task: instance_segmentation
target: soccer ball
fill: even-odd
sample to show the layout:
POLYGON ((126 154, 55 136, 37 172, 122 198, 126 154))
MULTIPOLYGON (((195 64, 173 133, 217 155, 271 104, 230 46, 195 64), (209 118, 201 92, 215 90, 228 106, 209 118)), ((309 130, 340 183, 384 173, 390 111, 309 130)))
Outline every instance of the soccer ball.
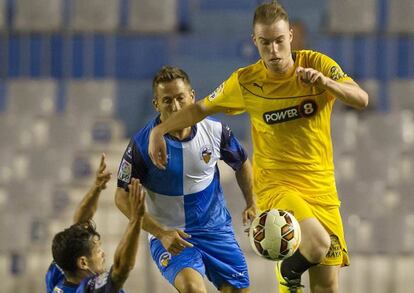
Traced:
POLYGON ((293 255, 294 252, 298 249, 301 239, 301 232, 299 224, 292 214, 286 211, 273 209, 264 212, 254 219, 249 230, 249 237, 250 243, 255 253, 267 259, 277 261, 285 259, 293 255))

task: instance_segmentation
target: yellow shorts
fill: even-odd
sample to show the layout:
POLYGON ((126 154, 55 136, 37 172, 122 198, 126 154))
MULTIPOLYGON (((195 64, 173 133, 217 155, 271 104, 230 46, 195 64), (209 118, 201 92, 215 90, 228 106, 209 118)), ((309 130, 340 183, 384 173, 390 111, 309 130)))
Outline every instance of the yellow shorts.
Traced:
POLYGON ((292 212, 295 217, 299 222, 308 218, 315 218, 322 224, 329 234, 331 238, 331 246, 325 258, 321 263, 324 265, 335 265, 348 266, 350 263, 344 235, 342 220, 339 210, 339 205, 322 205, 308 202, 298 189, 282 186, 278 187, 274 186, 270 189, 263 193, 258 198, 258 206, 260 210, 275 209, 279 209, 292 212))

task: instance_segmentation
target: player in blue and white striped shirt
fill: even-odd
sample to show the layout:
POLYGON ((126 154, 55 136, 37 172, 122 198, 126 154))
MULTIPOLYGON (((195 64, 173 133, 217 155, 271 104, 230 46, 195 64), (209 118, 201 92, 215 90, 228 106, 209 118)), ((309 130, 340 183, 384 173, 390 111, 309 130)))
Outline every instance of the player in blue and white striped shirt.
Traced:
POLYGON ((219 170, 217 164, 218 160, 223 160, 234 169, 237 180, 246 201, 246 208, 243 213, 243 219, 245 223, 255 216, 256 210, 252 192, 251 166, 244 149, 227 126, 218 121, 208 118, 189 128, 173 131, 166 135, 169 162, 165 170, 158 169, 151 161, 148 155, 148 142, 151 129, 185 106, 195 102, 195 93, 190 84, 187 74, 179 68, 165 66, 155 77, 153 83, 154 98, 153 103, 160 115, 152 120, 133 136, 123 156, 118 173, 118 186, 116 194, 116 201, 119 208, 129 217, 129 212, 126 206, 128 184, 132 178, 139 178, 147 191, 147 204, 148 210, 144 217, 143 228, 150 233, 150 245, 152 257, 164 277, 180 292, 207 292, 203 279, 204 274, 221 292, 249 292, 249 282, 247 266, 242 252, 235 238, 231 222, 231 217, 227 209, 220 182, 219 170))

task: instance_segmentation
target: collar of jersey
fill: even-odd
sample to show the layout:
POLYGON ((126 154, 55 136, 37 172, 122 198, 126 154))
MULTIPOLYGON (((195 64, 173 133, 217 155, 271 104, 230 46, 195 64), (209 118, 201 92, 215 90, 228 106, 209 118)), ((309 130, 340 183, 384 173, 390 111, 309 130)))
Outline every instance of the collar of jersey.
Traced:
MULTIPOLYGON (((174 141, 183 142, 191 141, 195 136, 197 132, 197 125, 193 125, 191 128, 191 131, 189 136, 181 140, 167 133, 166 135, 165 133, 165 137, 170 140, 174 141)), ((156 124, 154 125, 157 125, 161 123, 160 116, 159 114, 156 119, 156 124)))

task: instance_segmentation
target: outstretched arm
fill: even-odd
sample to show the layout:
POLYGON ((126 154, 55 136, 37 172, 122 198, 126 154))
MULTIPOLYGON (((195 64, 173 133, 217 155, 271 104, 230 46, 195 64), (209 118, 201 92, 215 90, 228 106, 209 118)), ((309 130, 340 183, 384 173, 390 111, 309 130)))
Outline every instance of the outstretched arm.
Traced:
MULTIPOLYGON (((186 247, 192 247, 193 245, 189 242, 184 239, 192 237, 183 231, 178 229, 170 229, 162 225, 157 221, 153 217, 147 213, 145 213, 143 219, 143 223, 142 228, 146 231, 153 235, 160 240, 164 248, 169 252, 174 255, 178 254, 186 247)), ((122 188, 118 187, 116 193, 115 197, 117 206, 124 214, 126 216, 130 219, 130 211, 128 208, 128 204, 127 200, 128 193, 122 188)))
POLYGON ((213 108, 206 108, 201 100, 200 102, 186 106, 181 110, 172 114, 168 119, 164 121, 154 128, 152 130, 149 139, 148 153, 154 165, 161 169, 165 169, 167 162, 166 146, 163 135, 171 131, 185 128, 193 125, 205 118, 207 116, 219 112, 219 109, 213 108))
POLYGON ((360 88, 358 84, 353 81, 338 82, 324 75, 320 72, 312 68, 307 68, 299 67, 296 69, 296 73, 301 82, 305 85, 316 85, 327 90, 329 92, 334 96, 342 101, 346 104, 353 107, 358 109, 362 109, 368 106, 368 102, 369 98, 367 93, 362 89, 360 88))
POLYGON ((142 223, 142 219, 145 212, 145 192, 142 186, 137 179, 132 179, 129 189, 128 205, 129 213, 129 222, 126 230, 123 235, 121 240, 118 245, 114 257, 114 262, 111 273, 111 278, 115 285, 116 293, 120 290, 128 277, 130 271, 134 268, 136 256, 138 249, 138 241, 142 223))
POLYGON ((246 225, 250 221, 251 221, 255 218, 257 211, 256 205, 253 192, 253 180, 251 162, 247 159, 243 164, 240 169, 235 172, 236 179, 239 186, 243 194, 246 203, 246 207, 242 214, 243 224, 246 225))
POLYGON ((93 185, 78 205, 75 211, 73 220, 75 224, 78 223, 85 222, 91 219, 94 215, 97 209, 98 200, 100 195, 101 191, 106 188, 107 183, 111 177, 111 173, 106 170, 105 155, 106 154, 102 154, 101 157, 100 164, 96 173, 96 177, 95 181, 93 185))

